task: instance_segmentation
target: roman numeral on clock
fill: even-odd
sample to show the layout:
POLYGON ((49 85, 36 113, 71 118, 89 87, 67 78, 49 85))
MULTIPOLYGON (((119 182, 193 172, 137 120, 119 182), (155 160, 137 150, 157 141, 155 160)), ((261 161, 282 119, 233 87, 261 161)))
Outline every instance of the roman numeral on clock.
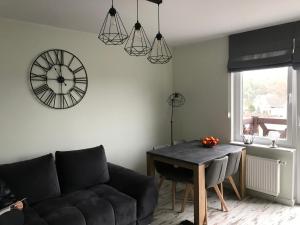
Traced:
POLYGON ((54 107, 55 105, 56 97, 56 93, 51 89, 49 89, 49 94, 46 99, 45 102, 47 105, 52 106, 54 107))
POLYGON ((73 105, 75 105, 77 102, 76 98, 71 94, 73 93, 69 93, 69 97, 73 105))
POLYGON ((46 84, 44 84, 34 89, 34 93, 42 98, 48 90, 50 90, 49 86, 46 84))
POLYGON ((74 81, 76 83, 86 84, 87 82, 87 77, 80 77, 76 78, 75 76, 74 81))
POLYGON ((31 73, 31 80, 36 81, 47 81, 47 76, 45 75, 38 75, 34 73, 31 73))
POLYGON ((65 94, 60 94, 60 108, 65 108, 69 107, 69 105, 67 100, 65 94))
POLYGON ((85 68, 82 66, 79 67, 72 72, 75 74, 77 73, 83 69, 85 68))
POLYGON ((36 62, 35 60, 34 65, 40 68, 41 69, 42 69, 46 74, 49 70, 50 69, 43 66, 37 61, 36 62))
POLYGON ((47 53, 42 54, 41 57, 45 62, 47 64, 48 68, 49 71, 55 63, 53 61, 49 53, 50 52, 45 52, 47 53))
POLYGON ((64 54, 62 50, 56 50, 55 48, 54 53, 56 60, 56 64, 61 65, 65 64, 64 63, 64 54))
POLYGON ((74 91, 79 97, 83 97, 85 95, 85 91, 80 88, 76 86, 70 91, 74 91))
POLYGON ((68 66, 69 68, 72 63, 75 57, 74 55, 73 55, 69 62, 67 66, 68 66))

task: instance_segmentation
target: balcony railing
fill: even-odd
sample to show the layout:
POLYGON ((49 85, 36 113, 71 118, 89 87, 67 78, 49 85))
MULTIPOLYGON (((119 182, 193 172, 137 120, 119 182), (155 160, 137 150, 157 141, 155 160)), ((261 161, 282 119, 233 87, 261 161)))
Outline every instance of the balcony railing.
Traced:
POLYGON ((254 117, 244 119, 243 122, 243 130, 244 134, 250 133, 255 134, 259 134, 259 128, 261 128, 263 137, 264 136, 268 136, 270 131, 276 131, 280 133, 280 138, 286 139, 287 135, 287 119, 273 118, 268 118, 260 117, 252 116, 254 117), (283 128, 274 127, 272 129, 272 125, 286 125, 284 126, 280 126, 283 128))

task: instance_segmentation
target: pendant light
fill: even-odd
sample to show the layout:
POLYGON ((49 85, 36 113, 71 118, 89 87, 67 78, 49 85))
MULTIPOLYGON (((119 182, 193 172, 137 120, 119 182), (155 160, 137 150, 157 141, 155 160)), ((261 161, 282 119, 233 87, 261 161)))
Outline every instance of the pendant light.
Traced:
POLYGON ((125 42, 128 37, 128 34, 119 14, 118 13, 113 4, 113 0, 112 1, 112 5, 108 12, 101 29, 98 37, 104 44, 109 45, 121 45, 125 42))
POLYGON ((161 2, 159 2, 158 5, 158 32, 155 37, 151 47, 151 50, 149 54, 147 59, 152 63, 155 64, 165 64, 169 62, 171 60, 172 56, 171 52, 164 38, 160 32, 160 16, 159 7, 161 2))
POLYGON ((139 21, 138 6, 138 0, 137 1, 137 21, 132 29, 128 39, 125 45, 125 48, 124 48, 127 53, 132 56, 143 56, 147 55, 150 51, 151 49, 151 45, 149 40, 146 34, 144 29, 140 23, 139 21))

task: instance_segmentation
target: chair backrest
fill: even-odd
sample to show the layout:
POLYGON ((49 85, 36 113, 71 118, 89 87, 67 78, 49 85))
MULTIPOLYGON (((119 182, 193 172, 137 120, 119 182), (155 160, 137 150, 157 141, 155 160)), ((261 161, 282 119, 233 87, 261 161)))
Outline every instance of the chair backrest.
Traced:
POLYGON ((206 188, 214 187, 216 185, 223 182, 225 178, 225 174, 227 166, 228 160, 228 156, 225 156, 225 157, 213 160, 209 166, 210 167, 206 168, 205 180, 206 188))
MULTIPOLYGON (((153 150, 157 150, 163 148, 172 146, 169 144, 163 144, 165 145, 161 145, 155 146, 154 145, 153 150)), ((186 142, 186 140, 175 140, 174 143, 174 145, 181 144, 186 142)))
POLYGON ((153 150, 157 150, 163 148, 171 146, 169 144, 165 144, 165 145, 154 146, 153 149, 153 150))
POLYGON ((174 145, 181 144, 186 142, 186 140, 182 139, 184 140, 176 140, 174 141, 174 145))
MULTIPOLYGON (((155 168, 157 172, 161 175, 166 177, 169 173, 170 170, 175 168, 173 166, 173 165, 158 161, 154 161, 155 168)), ((171 146, 168 144, 166 144, 164 145, 155 146, 154 145, 153 150, 157 150, 163 148, 171 146)))
POLYGON ((236 174, 239 168, 239 165, 241 156, 241 152, 238 152, 234 153, 230 153, 228 156, 228 161, 225 177, 226 178, 235 174, 236 174))

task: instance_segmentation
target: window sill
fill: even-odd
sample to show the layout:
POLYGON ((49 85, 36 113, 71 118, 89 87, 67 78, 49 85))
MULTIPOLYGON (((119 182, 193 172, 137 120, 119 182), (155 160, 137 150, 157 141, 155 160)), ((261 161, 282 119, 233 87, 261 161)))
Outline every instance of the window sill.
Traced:
POLYGON ((230 144, 233 145, 248 147, 260 148, 272 150, 277 151, 277 150, 282 151, 290 152, 294 152, 297 150, 293 148, 286 148, 282 147, 272 148, 267 145, 257 144, 244 144, 243 142, 231 141, 230 144))

